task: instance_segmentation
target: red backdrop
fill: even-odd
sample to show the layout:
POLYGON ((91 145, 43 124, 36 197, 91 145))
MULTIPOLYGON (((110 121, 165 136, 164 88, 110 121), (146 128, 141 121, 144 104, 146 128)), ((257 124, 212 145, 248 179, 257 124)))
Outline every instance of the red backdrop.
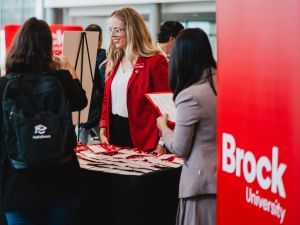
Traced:
MULTIPOLYGON (((50 25, 50 29, 52 33, 53 41, 53 52, 60 54, 62 51, 63 36, 63 32, 67 30, 70 31, 83 31, 83 29, 81 26, 71 25, 63 25, 57 24, 55 25, 50 25)), ((3 28, 5 32, 6 47, 7 51, 6 51, 7 53, 12 43, 14 37, 21 25, 15 24, 7 24, 9 25, 5 25, 3 28)))
POLYGON ((20 25, 16 24, 7 24, 9 25, 4 25, 3 29, 5 33, 5 39, 6 49, 6 53, 8 52, 12 43, 14 37, 16 33, 20 27, 20 25))
POLYGON ((217 209, 218 225, 247 225, 262 224, 266 225, 285 224, 299 224, 300 218, 299 208, 300 192, 300 90, 300 28, 300 0, 217 0, 217 7, 218 85, 218 195, 217 209))
POLYGON ((62 52, 63 36, 63 32, 66 31, 83 31, 83 28, 80 26, 68 25, 52 25, 51 24, 50 29, 52 33, 53 41, 53 52, 57 54, 63 53, 62 52))

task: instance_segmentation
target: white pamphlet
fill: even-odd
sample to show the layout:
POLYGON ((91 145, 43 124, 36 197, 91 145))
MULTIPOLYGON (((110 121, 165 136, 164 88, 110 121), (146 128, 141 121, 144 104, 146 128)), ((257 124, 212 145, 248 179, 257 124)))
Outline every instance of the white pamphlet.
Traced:
POLYGON ((147 93, 146 96, 154 106, 154 107, 158 109, 159 113, 162 115, 164 114, 168 114, 168 117, 170 122, 175 123, 176 119, 176 108, 173 99, 173 93, 169 92, 155 92, 151 93, 147 93))

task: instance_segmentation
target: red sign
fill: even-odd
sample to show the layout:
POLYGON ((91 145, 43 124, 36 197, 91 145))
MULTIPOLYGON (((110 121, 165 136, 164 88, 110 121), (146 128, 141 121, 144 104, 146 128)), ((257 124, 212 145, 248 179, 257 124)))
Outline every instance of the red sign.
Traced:
POLYGON ((4 25, 3 29, 5 33, 5 39, 6 49, 6 53, 8 52, 13 41, 15 35, 21 26, 17 24, 7 24, 9 25, 4 25))
POLYGON ((80 26, 75 26, 68 25, 70 26, 62 25, 50 25, 50 29, 52 33, 53 41, 53 52, 57 54, 61 54, 62 53, 63 35, 64 31, 83 31, 83 28, 80 26))
MULTIPOLYGON (((83 29, 81 26, 71 25, 50 25, 50 29, 52 33, 53 41, 53 52, 57 53, 55 54, 59 54, 62 52, 63 36, 64 31, 83 31, 83 29)), ((10 24, 4 26, 6 45, 7 53, 12 43, 14 37, 16 33, 21 26, 21 25, 14 24, 10 24)))
POLYGON ((217 1, 218 90, 218 136, 217 225, 224 225, 275 225, 279 224, 290 225, 298 224, 300 220, 299 206, 300 194, 300 103, 300 74, 300 30, 296 27, 300 27, 300 2, 296 0, 283 1, 279 0, 231 0, 217 1))

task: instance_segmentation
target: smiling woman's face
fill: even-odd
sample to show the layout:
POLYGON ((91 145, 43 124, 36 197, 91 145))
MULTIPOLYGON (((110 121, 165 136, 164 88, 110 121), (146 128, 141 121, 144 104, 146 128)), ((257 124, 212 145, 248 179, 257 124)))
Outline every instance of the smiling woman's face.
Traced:
POLYGON ((109 28, 110 38, 117 48, 120 48, 124 50, 124 53, 127 45, 126 33, 126 29, 124 24, 121 20, 114 16, 112 16, 109 20, 109 28))

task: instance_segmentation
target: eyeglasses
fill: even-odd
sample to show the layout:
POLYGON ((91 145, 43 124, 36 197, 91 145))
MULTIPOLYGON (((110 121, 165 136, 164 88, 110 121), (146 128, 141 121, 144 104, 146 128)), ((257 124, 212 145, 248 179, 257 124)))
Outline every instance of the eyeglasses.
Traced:
POLYGON ((109 27, 108 31, 110 35, 112 32, 113 32, 117 34, 122 33, 120 32, 127 29, 125 28, 121 28, 117 27, 113 28, 109 27))

